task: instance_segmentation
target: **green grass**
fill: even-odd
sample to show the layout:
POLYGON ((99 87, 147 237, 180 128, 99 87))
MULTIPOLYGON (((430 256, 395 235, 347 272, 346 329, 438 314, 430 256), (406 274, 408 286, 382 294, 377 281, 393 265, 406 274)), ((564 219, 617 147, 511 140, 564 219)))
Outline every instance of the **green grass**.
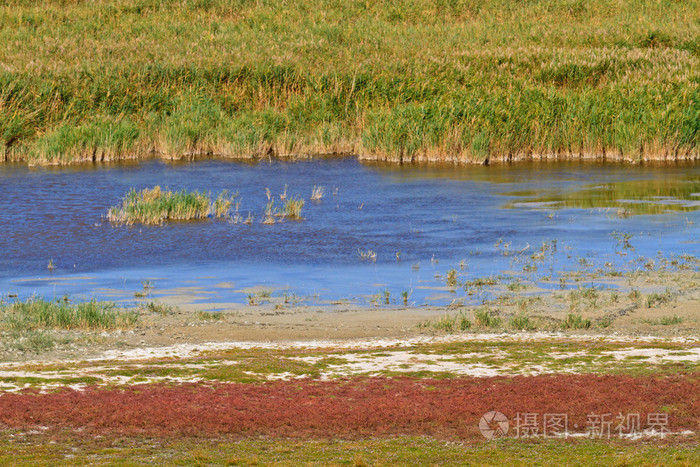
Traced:
POLYGON ((305 203, 303 199, 296 197, 288 199, 284 200, 284 208, 283 212, 286 217, 290 219, 297 220, 301 219, 302 209, 305 203))
POLYGON ((524 314, 518 314, 510 319, 508 323, 510 328, 521 331, 532 331, 538 328, 535 320, 524 314))
POLYGON ((580 314, 570 313, 566 315, 566 318, 562 321, 561 325, 563 329, 571 329, 575 330, 580 329, 588 329, 591 327, 592 323, 590 319, 583 318, 580 314))
POLYGON ((151 301, 142 305, 141 308, 143 311, 157 314, 162 316, 166 316, 176 311, 175 307, 157 302, 151 301))
POLYGON ((498 317, 491 311, 487 309, 482 309, 474 311, 474 318, 476 326, 484 328, 496 328, 500 327, 502 320, 498 317))
POLYGON ((652 325, 660 325, 667 326, 679 324, 683 323, 683 318, 676 315, 666 316, 657 319, 649 320, 643 320, 643 322, 652 325))
POLYGON ((153 441, 147 438, 81 438, 76 435, 63 435, 57 444, 53 437, 44 435, 23 436, 18 440, 8 437, 0 442, 0 463, 17 465, 34 465, 38 464, 69 465, 89 463, 99 465, 151 465, 165 462, 180 465, 381 465, 431 465, 437 462, 446 465, 588 465, 599 464, 601 459, 612 465, 696 465, 700 460, 698 449, 691 443, 626 443, 621 441, 589 440, 566 441, 554 440, 504 440, 464 443, 424 437, 406 436, 367 438, 351 440, 282 439, 178 438, 153 441))
POLYGON ((652 308, 658 305, 666 304, 670 302, 672 297, 670 289, 666 288, 665 293, 650 293, 647 297, 646 302, 647 308, 652 308))
POLYGON ((472 327, 472 321, 463 313, 461 312, 456 315, 444 315, 433 321, 429 320, 419 324, 419 328, 424 329, 432 329, 445 332, 466 331, 472 327))
POLYGON ((31 164, 59 164, 156 156, 178 158, 212 154, 238 158, 319 153, 354 153, 368 159, 399 161, 437 160, 482 162, 512 158, 602 156, 623 160, 698 158, 700 150, 700 1, 529 0, 518 2, 495 0, 302 1, 297 2, 102 0, 79 2, 11 0, 0 6, 0 159, 25 161, 31 164))
MULTIPOLYGON (((137 321, 137 314, 118 310, 113 303, 93 300, 88 302, 74 303, 68 303, 64 300, 50 301, 40 298, 33 298, 25 301, 18 301, 0 307, 0 326, 5 329, 17 332, 33 331, 51 329, 82 330, 103 330, 130 327, 137 321)), ((43 334, 34 334, 28 337, 37 340, 45 339, 43 334)))
POLYGON ((225 318, 222 312, 220 312, 198 311, 196 315, 197 315, 198 319, 202 321, 220 321, 225 318))
POLYGON ((182 190, 178 191, 162 190, 159 185, 151 189, 146 188, 139 191, 131 189, 123 199, 120 205, 109 210, 107 217, 111 222, 131 224, 135 223, 152 224, 158 224, 172 220, 188 220, 205 218, 209 216, 218 217, 228 216, 233 200, 236 196, 223 192, 212 202, 209 194, 203 192, 182 190))

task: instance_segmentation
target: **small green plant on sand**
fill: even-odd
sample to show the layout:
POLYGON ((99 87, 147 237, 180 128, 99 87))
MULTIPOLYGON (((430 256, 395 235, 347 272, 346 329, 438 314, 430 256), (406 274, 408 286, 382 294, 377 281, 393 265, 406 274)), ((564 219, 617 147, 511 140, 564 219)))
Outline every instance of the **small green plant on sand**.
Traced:
POLYGON ((591 320, 583 318, 580 314, 574 313, 568 313, 566 317, 562 323, 562 328, 574 330, 579 329, 589 329, 591 326, 591 320))
POLYGON ((223 313, 219 312, 199 311, 198 310, 197 315, 198 319, 204 321, 219 321, 223 319, 224 317, 223 313))
POLYGON ((514 316, 509 320, 508 324, 510 328, 521 331, 531 331, 536 329, 536 325, 533 319, 528 316, 524 314, 519 314, 514 316))
POLYGON ((636 289, 633 289, 629 292, 628 297, 633 303, 637 307, 641 305, 642 297, 642 295, 640 291, 636 289))
POLYGON ((667 288, 664 293, 660 293, 654 292, 649 294, 646 298, 646 304, 647 308, 652 308, 658 305, 665 304, 670 302, 672 297, 670 289, 667 288))
POLYGON ((479 309, 474 312, 474 317, 475 325, 482 328, 495 328, 500 326, 502 321, 499 317, 495 316, 494 312, 487 309, 479 309))
POLYGON ((163 316, 170 314, 174 311, 174 307, 161 303, 151 301, 143 305, 143 309, 148 312, 154 313, 163 316))
POLYGON ((460 331, 467 331, 472 327, 472 323, 464 313, 461 312, 456 315, 445 315, 440 317, 434 321, 429 320, 419 324, 419 327, 423 329, 433 329, 439 331, 449 332, 460 331))
POLYGON ((684 321, 683 318, 676 315, 666 316, 656 319, 651 319, 643 320, 644 323, 652 325, 657 325, 668 326, 673 325, 680 324, 684 321))

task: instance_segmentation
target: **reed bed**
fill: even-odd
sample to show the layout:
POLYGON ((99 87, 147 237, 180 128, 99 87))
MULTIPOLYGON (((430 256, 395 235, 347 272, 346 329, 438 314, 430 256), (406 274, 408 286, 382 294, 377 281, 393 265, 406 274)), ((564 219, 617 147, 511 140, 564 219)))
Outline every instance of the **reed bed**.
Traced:
POLYGON ((674 1, 532 0, 511 3, 501 0, 423 0, 323 2, 319 0, 292 2, 105 0, 74 2, 15 0, 0 5, 0 159, 46 165, 149 157, 190 158, 202 155, 247 158, 335 153, 355 154, 364 159, 401 162, 422 161, 476 162, 527 159, 598 158, 630 161, 700 159, 700 0, 674 1))
POLYGON ((213 202, 209 194, 204 192, 182 190, 178 191, 162 190, 159 185, 151 189, 147 188, 141 190, 131 189, 123 199, 120 205, 110 209, 107 215, 108 220, 115 223, 130 224, 138 223, 147 224, 161 224, 166 221, 179 220, 190 220, 210 217, 228 217, 235 196, 225 191, 219 194, 213 202))
POLYGON ((69 303, 63 300, 49 301, 42 298, 32 298, 25 301, 18 301, 0 307, 0 324, 3 328, 15 331, 30 331, 48 329, 83 330, 102 330, 120 328, 128 328, 136 322, 137 316, 134 312, 119 311, 113 303, 93 300, 88 302, 76 303, 69 303))
POLYGON ((302 217, 302 211, 305 201, 297 196, 293 198, 285 199, 284 204, 284 214, 288 219, 295 220, 300 220, 302 217))

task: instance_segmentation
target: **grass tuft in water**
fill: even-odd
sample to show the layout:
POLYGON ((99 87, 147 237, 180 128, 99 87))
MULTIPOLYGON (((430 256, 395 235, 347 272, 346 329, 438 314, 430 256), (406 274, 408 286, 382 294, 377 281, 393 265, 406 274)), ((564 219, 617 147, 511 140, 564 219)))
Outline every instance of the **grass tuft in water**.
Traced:
POLYGON ((324 187, 320 186, 314 186, 312 190, 312 193, 310 199, 313 201, 320 201, 323 197, 325 193, 325 191, 324 187))
POLYGON ((304 205, 304 200, 295 196, 294 198, 285 198, 284 203, 284 212, 285 216, 289 219, 296 220, 300 220, 301 218, 302 209, 304 205))
POLYGON ((139 190, 131 189, 123 199, 120 206, 114 207, 109 210, 107 217, 111 222, 129 224, 139 223, 146 224, 160 224, 166 221, 175 220, 188 220, 205 218, 209 216, 218 217, 224 217, 228 215, 233 202, 237 195, 223 191, 212 203, 209 194, 203 192, 182 190, 178 191, 162 190, 160 186, 139 190))
POLYGON ((369 249, 358 249, 357 253, 361 260, 366 261, 376 262, 377 256, 377 255, 376 251, 369 249))

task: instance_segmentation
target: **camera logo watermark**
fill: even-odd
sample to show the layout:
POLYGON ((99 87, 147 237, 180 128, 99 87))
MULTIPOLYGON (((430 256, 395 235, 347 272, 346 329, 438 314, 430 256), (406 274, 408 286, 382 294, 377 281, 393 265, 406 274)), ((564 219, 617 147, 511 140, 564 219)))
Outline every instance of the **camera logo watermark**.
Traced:
POLYGON ((495 411, 490 411, 482 416, 479 422, 479 428, 482 434, 486 439, 490 440, 492 439, 506 436, 508 432, 510 423, 507 417, 502 413, 495 411))

